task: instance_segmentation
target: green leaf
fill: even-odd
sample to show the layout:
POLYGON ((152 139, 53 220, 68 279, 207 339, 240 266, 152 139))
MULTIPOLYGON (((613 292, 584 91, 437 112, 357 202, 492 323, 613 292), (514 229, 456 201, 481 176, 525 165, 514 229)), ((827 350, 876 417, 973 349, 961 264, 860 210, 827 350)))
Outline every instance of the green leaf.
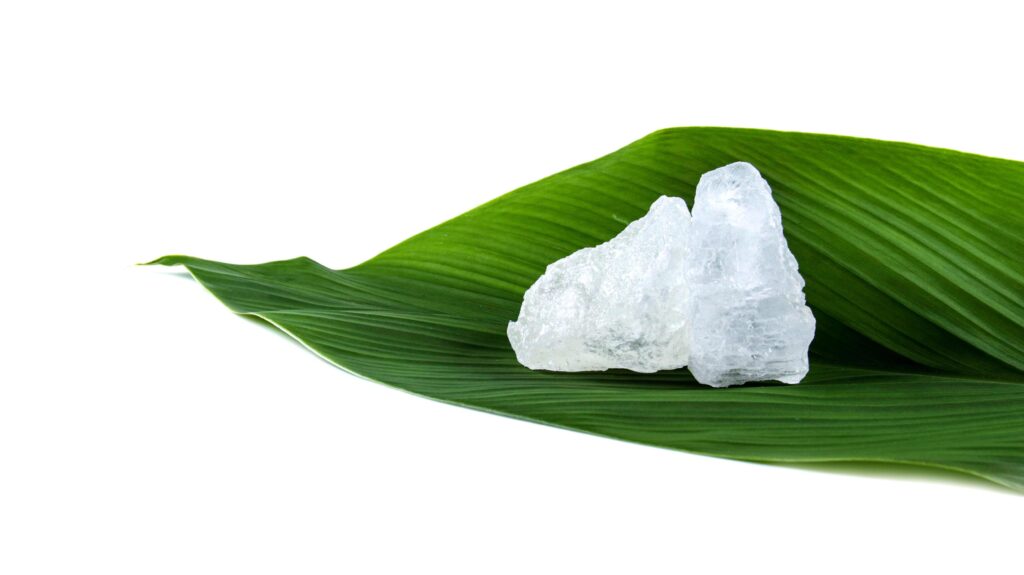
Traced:
POLYGON ((956 469, 1024 490, 1024 164, 913 145, 832 136, 718 128, 684 128, 659 131, 612 154, 523 187, 412 238, 358 266, 337 272, 304 258, 252 266, 232 265, 183 256, 168 256, 152 263, 184 266, 234 312, 264 318, 338 366, 364 377, 435 399, 571 429, 693 452, 756 461, 894 461, 956 469), (604 242, 642 214, 659 195, 682 196, 691 205, 698 178, 705 171, 739 160, 753 163, 770 183, 783 215, 786 236, 807 282, 806 293, 818 321, 810 374, 800 385, 753 384, 720 390, 696 385, 685 370, 644 375, 623 371, 568 374, 530 371, 517 363, 505 336, 506 323, 516 317, 523 293, 550 263, 582 247, 604 242))

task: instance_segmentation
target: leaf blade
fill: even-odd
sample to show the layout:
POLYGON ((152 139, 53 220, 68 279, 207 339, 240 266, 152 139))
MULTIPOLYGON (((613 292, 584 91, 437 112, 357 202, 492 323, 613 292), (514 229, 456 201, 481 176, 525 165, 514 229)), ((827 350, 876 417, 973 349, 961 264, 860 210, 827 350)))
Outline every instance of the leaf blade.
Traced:
POLYGON ((235 266, 175 255, 153 263, 183 266, 235 312, 263 317, 332 362, 371 379, 435 399, 606 436, 718 456, 765 461, 869 460, 906 462, 962 470, 1020 489, 1024 487, 1024 305, 1019 297, 1024 281, 1017 254, 1024 253, 1023 234, 1024 164, 902 144, 828 136, 696 127, 658 132, 608 156, 526 186, 412 238, 354 268, 335 272, 304 258, 253 266, 235 266), (769 180, 783 212, 787 237, 808 283, 807 297, 820 321, 810 376, 799 386, 756 385, 717 391, 695 385, 685 371, 643 375, 617 371, 581 374, 532 373, 516 363, 504 335, 505 323, 516 316, 521 294, 552 260, 614 236, 660 195, 682 195, 690 203, 700 173, 735 160, 752 161, 769 180))

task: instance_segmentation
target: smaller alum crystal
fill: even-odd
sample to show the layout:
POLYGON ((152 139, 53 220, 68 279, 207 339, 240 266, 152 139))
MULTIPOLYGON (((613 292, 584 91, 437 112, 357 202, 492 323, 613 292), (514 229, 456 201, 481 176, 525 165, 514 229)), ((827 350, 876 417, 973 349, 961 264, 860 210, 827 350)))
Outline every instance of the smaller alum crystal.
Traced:
POLYGON ((688 361, 687 330, 688 298, 684 268, 690 228, 690 215, 683 199, 662 197, 653 203, 647 215, 631 223, 616 238, 595 247, 582 249, 549 265, 545 273, 526 292, 518 320, 508 324, 508 336, 520 363, 530 368, 560 371, 584 371, 624 368, 639 372, 652 372, 683 367, 688 361))

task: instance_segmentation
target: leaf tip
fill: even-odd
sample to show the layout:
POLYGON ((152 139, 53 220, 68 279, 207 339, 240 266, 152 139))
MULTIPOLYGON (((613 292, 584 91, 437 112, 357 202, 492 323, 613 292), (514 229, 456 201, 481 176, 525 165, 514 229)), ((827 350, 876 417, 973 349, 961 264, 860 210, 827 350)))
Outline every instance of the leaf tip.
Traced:
POLYGON ((171 266, 184 264, 187 256, 175 255, 166 255, 147 262, 141 262, 134 264, 137 266, 152 266, 156 265, 171 266))

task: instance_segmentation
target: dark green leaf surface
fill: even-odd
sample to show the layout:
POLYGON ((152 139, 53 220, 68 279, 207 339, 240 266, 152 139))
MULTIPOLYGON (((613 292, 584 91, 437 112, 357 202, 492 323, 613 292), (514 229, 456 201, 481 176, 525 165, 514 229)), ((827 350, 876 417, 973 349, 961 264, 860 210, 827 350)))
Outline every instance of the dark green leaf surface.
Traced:
POLYGON ((417 236, 354 268, 335 272, 305 258, 253 266, 231 265, 182 256, 165 257, 153 263, 182 265, 235 312, 264 318, 340 367, 371 379, 436 399, 587 432, 701 453, 759 461, 898 461, 958 469, 1024 490, 1024 164, 904 144, 830 136, 717 128, 684 128, 660 131, 610 155, 521 188, 417 236), (568 374, 530 371, 517 363, 505 336, 506 323, 517 316, 522 294, 550 263, 580 248, 606 241, 635 219, 660 195, 684 196, 690 206, 700 174, 739 159, 755 164, 772 186, 783 215, 786 236, 807 282, 807 298, 819 322, 809 376, 798 386, 759 384, 721 390, 695 385, 685 370, 645 375, 622 371, 568 374))

